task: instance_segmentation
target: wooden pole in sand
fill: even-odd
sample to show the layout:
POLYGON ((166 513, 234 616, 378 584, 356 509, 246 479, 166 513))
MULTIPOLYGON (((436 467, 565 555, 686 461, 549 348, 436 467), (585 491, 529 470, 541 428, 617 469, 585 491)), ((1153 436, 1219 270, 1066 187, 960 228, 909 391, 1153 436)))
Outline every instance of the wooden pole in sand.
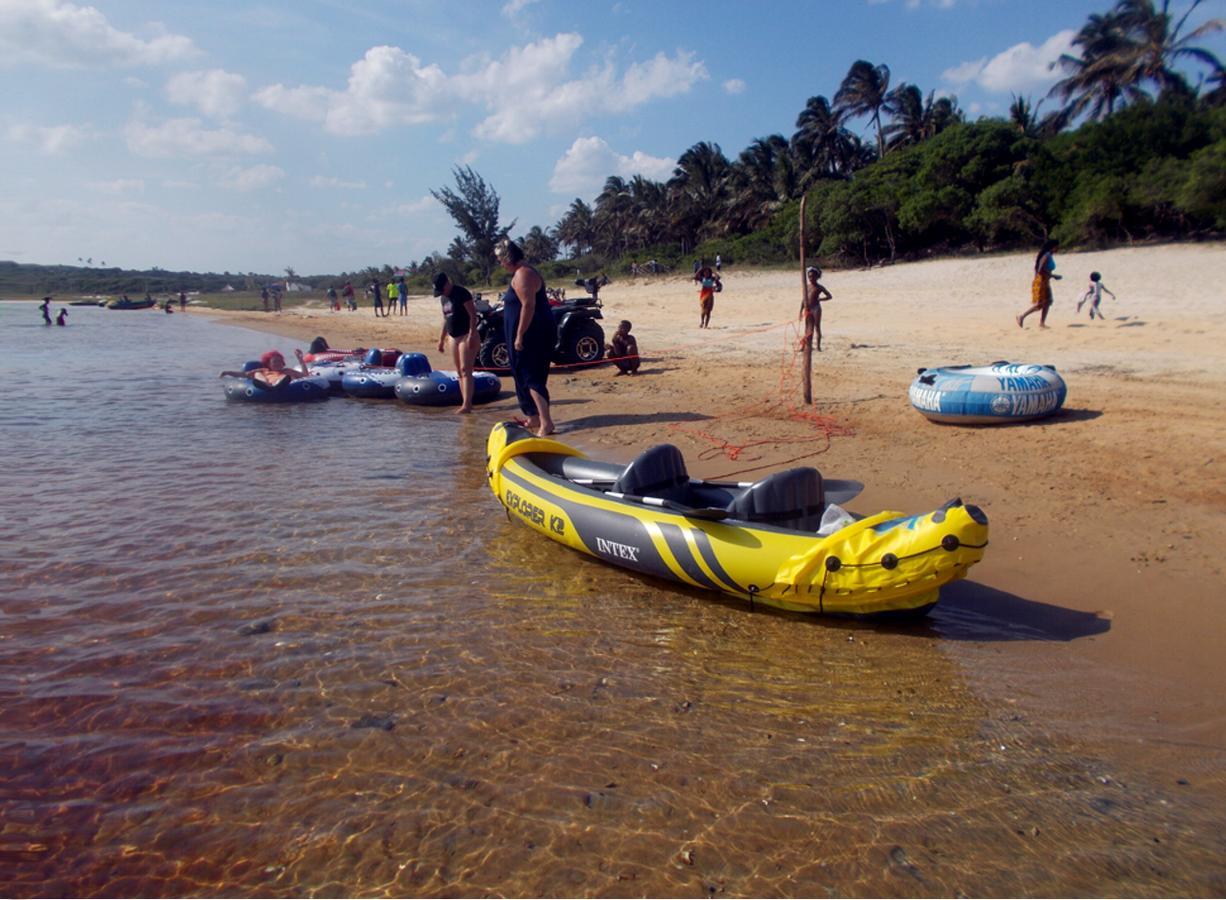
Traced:
MULTIPOLYGON (((807 298, 806 253, 805 216, 807 196, 802 194, 799 216, 799 243, 800 267, 802 282, 802 309, 804 309, 807 298)), ((812 359, 812 340, 806 340, 803 347, 802 375, 803 397, 804 404, 812 405, 812 386, 811 381, 812 359)))

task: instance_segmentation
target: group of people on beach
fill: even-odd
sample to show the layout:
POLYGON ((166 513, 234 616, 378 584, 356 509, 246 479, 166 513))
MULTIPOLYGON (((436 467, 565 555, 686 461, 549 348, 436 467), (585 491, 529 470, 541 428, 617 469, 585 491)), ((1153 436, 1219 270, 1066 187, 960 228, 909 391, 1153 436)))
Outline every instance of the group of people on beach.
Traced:
MULTIPOLYGON (((1052 280, 1061 280, 1062 276, 1055 273, 1056 265, 1054 254, 1060 243, 1054 239, 1047 239, 1042 244, 1036 256, 1031 287, 1031 305, 1015 317, 1018 327, 1023 329, 1026 318, 1037 312, 1040 316, 1040 328, 1048 328, 1046 320, 1053 301, 1052 280)), ((1103 293, 1108 294, 1114 300, 1118 298, 1106 287, 1099 272, 1090 272, 1088 286, 1077 302, 1076 311, 1079 315, 1084 305, 1089 304, 1089 317, 1092 322, 1096 316, 1101 320, 1105 319, 1100 306, 1103 293)))
MULTIPOLYGON (((548 379, 556 337, 556 327, 544 276, 526 261, 523 249, 506 237, 494 248, 498 262, 511 276, 509 288, 502 297, 504 329, 512 377, 521 414, 515 421, 542 438, 558 430, 551 413, 548 379)), ((433 281, 433 295, 440 299, 443 322, 436 349, 442 354, 449 344, 463 399, 457 413, 470 413, 473 405, 475 360, 479 349, 478 320, 473 293, 440 271, 433 281)), ((796 346, 799 352, 811 347, 822 350, 822 304, 834 298, 820 280, 823 272, 814 265, 805 269, 805 289, 798 317, 803 323, 803 333, 796 346)), ((1038 312, 1042 329, 1052 302, 1051 280, 1059 280, 1053 255, 1059 242, 1046 239, 1035 258, 1030 307, 1015 318, 1021 328, 1027 317, 1038 312)), ((621 375, 637 373, 640 363, 637 341, 628 320, 622 320, 605 350, 621 375)), ((723 261, 717 256, 714 268, 697 259, 692 279, 699 284, 700 328, 708 328, 715 294, 723 289, 719 273, 723 261)), ((1078 314, 1088 302, 1090 319, 1103 318, 1100 303, 1104 292, 1115 299, 1098 272, 1091 272, 1089 285, 1077 304, 1078 314)), ((304 361, 300 372, 286 368, 283 356, 274 350, 260 358, 265 378, 304 377, 308 371, 304 361)), ((389 307, 399 306, 402 315, 407 312, 407 290, 402 277, 387 283, 389 307)), ((373 278, 366 290, 373 300, 376 317, 391 315, 383 309, 381 283, 373 278)), ((341 293, 351 309, 356 307, 352 284, 346 281, 341 293)), ((331 309, 341 309, 337 291, 331 287, 328 292, 331 309)), ((45 322, 50 325, 49 296, 42 305, 45 322)))
POLYGON ((270 312, 270 299, 273 305, 273 311, 278 313, 282 312, 282 292, 279 285, 273 285, 270 290, 270 287, 266 285, 261 288, 260 295, 264 312, 270 312))
MULTIPOLYGON (((389 317, 394 311, 403 316, 407 314, 408 289, 403 275, 398 275, 383 285, 380 280, 372 278, 366 286, 366 294, 371 300, 375 317, 389 317), (386 309, 383 303, 385 292, 387 300, 386 309)), ((342 292, 351 311, 357 309, 351 282, 346 282, 342 292)), ((339 311, 340 307, 334 288, 329 288, 328 294, 333 311, 339 311)))

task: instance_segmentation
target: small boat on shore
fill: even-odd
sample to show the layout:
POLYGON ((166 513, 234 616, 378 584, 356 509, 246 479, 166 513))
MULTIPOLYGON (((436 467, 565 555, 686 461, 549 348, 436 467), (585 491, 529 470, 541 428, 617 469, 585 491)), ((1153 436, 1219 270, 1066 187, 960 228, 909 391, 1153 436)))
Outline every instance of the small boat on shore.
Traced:
POLYGON ((1062 407, 1067 391, 1064 380, 1051 365, 1017 364, 1001 361, 985 366, 951 366, 919 370, 909 389, 909 399, 914 408, 932 422, 957 424, 994 425, 1032 420, 1054 414, 1062 407))
POLYGON ((132 300, 125 297, 112 299, 106 303, 106 308, 114 310, 132 310, 153 308, 156 304, 156 300, 149 298, 138 300, 132 300))
POLYGON ((510 515, 559 543, 618 566, 694 587, 706 588, 786 610, 830 614, 924 613, 937 602, 942 585, 961 578, 981 559, 988 542, 988 519, 979 508, 955 499, 928 513, 911 516, 893 510, 862 517, 841 508, 863 488, 858 482, 824 480, 814 467, 791 468, 751 483, 706 482, 689 478, 679 449, 666 443, 649 449, 627 465, 588 460, 580 451, 553 439, 539 438, 511 422, 495 425, 487 442, 487 473, 491 489, 510 515))

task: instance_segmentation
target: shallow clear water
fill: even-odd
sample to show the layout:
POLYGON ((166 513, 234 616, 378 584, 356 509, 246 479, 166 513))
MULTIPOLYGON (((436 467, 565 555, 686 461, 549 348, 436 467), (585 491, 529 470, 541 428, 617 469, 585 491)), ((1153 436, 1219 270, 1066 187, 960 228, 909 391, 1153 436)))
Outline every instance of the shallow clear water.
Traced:
POLYGON ((1070 895, 1222 894, 1220 811, 1191 787, 1122 774, 1021 719, 978 702, 941 646, 941 634, 994 631, 965 612, 925 626, 887 627, 774 614, 644 580, 583 558, 509 522, 484 484, 484 437, 509 400, 474 417, 338 398, 307 406, 265 407, 226 403, 215 372, 290 342, 184 315, 73 308, 68 329, 41 327, 33 305, 0 304, 0 426, 8 458, 0 498, 0 893, 19 896, 296 895, 1070 895))

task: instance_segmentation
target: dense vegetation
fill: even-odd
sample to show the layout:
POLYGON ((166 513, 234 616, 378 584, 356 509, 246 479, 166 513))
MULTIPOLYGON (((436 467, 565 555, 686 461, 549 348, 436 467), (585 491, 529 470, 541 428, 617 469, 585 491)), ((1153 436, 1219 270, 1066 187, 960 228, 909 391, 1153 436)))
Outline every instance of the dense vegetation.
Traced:
MULTIPOLYGON (((1225 27, 1213 19, 1186 33, 1184 27, 1198 0, 1177 20, 1165 0, 1120 0, 1108 13, 1092 15, 1073 41, 1078 53, 1059 59, 1063 76, 1048 95, 1062 106, 1041 118, 1042 103, 1015 96, 1007 117, 967 122, 954 97, 936 97, 909 83, 891 87, 889 66, 856 60, 832 97, 812 96, 798 115, 791 138, 778 134, 756 139, 733 160, 716 143, 700 142, 683 152, 669 181, 611 176, 591 205, 577 197, 554 227, 534 226, 517 239, 551 279, 654 259, 666 267, 686 266, 692 257, 721 255, 727 263, 779 264, 797 258, 798 200, 807 195, 807 247, 828 263, 861 265, 939 253, 1021 248, 1053 235, 1066 246, 1219 235, 1226 232, 1226 68, 1196 41, 1225 27), (856 118, 869 122, 871 135, 863 141, 847 127, 856 118), (1180 68, 1199 70, 1203 80, 1194 87, 1180 68)), ((433 191, 458 228, 449 249, 405 266, 415 290, 425 290, 433 273, 443 270, 462 283, 481 284, 498 275, 492 247, 516 225, 500 225, 498 193, 470 167, 455 169, 456 187, 433 191)), ((226 284, 247 292, 277 279, 270 275, 131 272, 103 268, 26 266, 0 262, 0 294, 220 291, 226 284)), ((303 279, 287 268, 284 277, 320 289, 350 278, 357 286, 375 277, 388 281, 396 270, 387 265, 303 279)))
MULTIPOLYGON (((719 252, 727 262, 781 263, 796 257, 799 197, 807 195, 809 247, 828 261, 859 265, 940 252, 1017 248, 1053 235, 1067 245, 1193 236, 1226 231, 1226 73, 1218 58, 1195 42, 1224 28, 1218 19, 1184 30, 1197 1, 1177 20, 1166 1, 1120 0, 1107 14, 1091 16, 1073 41, 1078 53, 1058 60, 1063 76, 1048 95, 1064 105, 1040 118, 1041 102, 1015 96, 1008 117, 967 122, 954 97, 936 97, 909 83, 891 87, 889 66, 857 59, 832 97, 812 96, 800 112, 790 139, 779 133, 756 139, 733 160, 716 144, 701 141, 684 152, 668 182, 610 176, 592 205, 577 197, 553 228, 533 227, 521 240, 530 258, 548 263, 566 249, 571 268, 617 267, 653 259, 671 267, 719 252), (847 128, 852 119, 868 120, 871 135, 863 141, 847 128), (1177 66, 1202 70, 1203 82, 1194 88, 1177 66)), ((448 205, 462 236, 448 250, 413 266, 479 275, 490 270, 478 248, 490 245, 499 229, 496 214, 484 233, 448 205)), ((478 186, 483 210, 497 209, 497 194, 468 168, 455 173, 460 188, 478 186)))

